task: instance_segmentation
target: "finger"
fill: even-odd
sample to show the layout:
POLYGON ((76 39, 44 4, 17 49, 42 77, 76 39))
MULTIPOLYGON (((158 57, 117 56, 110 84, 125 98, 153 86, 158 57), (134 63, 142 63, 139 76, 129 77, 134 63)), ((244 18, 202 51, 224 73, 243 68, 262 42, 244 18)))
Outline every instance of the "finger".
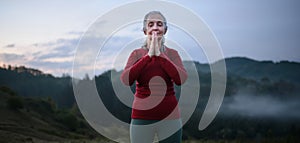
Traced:
POLYGON ((154 34, 152 34, 151 43, 152 45, 155 44, 155 38, 154 34))
POLYGON ((154 38, 156 46, 158 43, 158 37, 156 31, 155 33, 155 38, 154 38))

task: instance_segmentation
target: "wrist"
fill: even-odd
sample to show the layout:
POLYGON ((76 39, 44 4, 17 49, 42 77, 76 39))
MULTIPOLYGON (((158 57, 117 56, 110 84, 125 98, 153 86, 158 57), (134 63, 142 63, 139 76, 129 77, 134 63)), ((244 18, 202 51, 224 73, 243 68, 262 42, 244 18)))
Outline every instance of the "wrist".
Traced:
POLYGON ((155 52, 156 57, 157 56, 160 56, 161 52, 159 50, 155 52))
POLYGON ((150 57, 154 56, 153 55, 153 54, 148 52, 147 56, 148 55, 150 57))

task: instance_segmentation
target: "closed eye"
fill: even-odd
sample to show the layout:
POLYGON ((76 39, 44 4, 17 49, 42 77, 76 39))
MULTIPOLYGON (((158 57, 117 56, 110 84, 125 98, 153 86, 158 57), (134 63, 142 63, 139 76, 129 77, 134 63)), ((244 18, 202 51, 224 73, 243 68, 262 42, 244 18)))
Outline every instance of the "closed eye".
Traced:
POLYGON ((158 27, 159 26, 163 26, 163 24, 160 20, 159 22, 157 22, 158 27))
POLYGON ((149 22, 148 25, 150 27, 152 27, 154 24, 154 22, 149 22))

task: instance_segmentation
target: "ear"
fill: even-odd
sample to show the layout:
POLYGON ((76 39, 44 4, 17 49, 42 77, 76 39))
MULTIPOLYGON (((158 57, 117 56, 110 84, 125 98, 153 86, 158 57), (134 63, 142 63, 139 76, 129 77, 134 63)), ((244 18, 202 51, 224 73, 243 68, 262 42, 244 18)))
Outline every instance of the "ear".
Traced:
POLYGON ((143 31, 145 35, 147 35, 146 30, 146 28, 143 28, 143 31))
POLYGON ((165 28, 165 31, 164 33, 165 35, 168 29, 167 25, 165 28))

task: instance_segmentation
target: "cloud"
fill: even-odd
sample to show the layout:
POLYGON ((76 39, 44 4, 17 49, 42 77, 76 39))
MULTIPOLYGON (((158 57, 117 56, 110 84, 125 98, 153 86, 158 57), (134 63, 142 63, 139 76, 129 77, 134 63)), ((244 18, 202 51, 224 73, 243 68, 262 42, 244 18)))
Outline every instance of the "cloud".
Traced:
POLYGON ((69 35, 73 35, 78 37, 79 36, 85 33, 81 31, 71 31, 66 33, 69 35))
POLYGON ((35 60, 37 61, 28 61, 27 60, 26 65, 29 65, 31 67, 36 68, 43 71, 45 73, 49 73, 54 75, 55 76, 60 76, 65 73, 71 73, 72 67, 72 61, 67 61, 69 60, 63 61, 41 61, 35 60))
POLYGON ((23 55, 16 54, 10 53, 0 53, 0 60, 1 62, 9 64, 18 63, 26 60, 26 57, 23 55))
MULTIPOLYGON (((13 62, 17 65, 23 65, 39 69, 41 70, 58 76, 62 74, 61 72, 65 71, 69 73, 73 70, 83 76, 88 73, 90 77, 95 74, 100 74, 104 71, 111 69, 121 70, 125 65, 130 54, 133 50, 141 47, 145 40, 145 36, 141 30, 142 26, 142 22, 137 22, 125 24, 118 29, 111 31, 108 23, 104 21, 97 21, 86 33, 73 31, 69 32, 69 34, 77 35, 77 37, 60 38, 56 40, 42 43, 37 43, 27 46, 22 45, 15 48, 10 53, 18 53, 24 56, 22 60, 13 62), (102 29, 103 24, 106 24, 107 29, 102 29), (75 60, 75 67, 72 67, 75 60), (108 37, 103 37, 104 34, 108 37)), ((180 39, 180 35, 179 37, 176 39, 180 39)))
POLYGON ((71 57, 75 54, 74 53, 76 46, 77 42, 78 44, 79 39, 59 39, 57 40, 52 42, 35 44, 32 46, 35 46, 37 48, 44 49, 30 54, 32 55, 34 60, 46 60, 60 58, 66 58, 71 57))
POLYGON ((108 37, 102 37, 96 32, 101 32, 99 30, 95 32, 89 33, 90 31, 83 37, 69 38, 61 38, 56 40, 43 43, 36 43, 28 46, 16 47, 17 49, 19 48, 18 52, 23 54, 22 60, 16 60, 12 63, 18 65, 23 65, 28 66, 33 68, 37 68, 43 71, 59 76, 66 72, 70 74, 72 70, 83 76, 88 73, 91 78, 94 74, 98 75, 105 71, 112 69, 120 70, 124 68, 125 65, 130 54, 133 50, 141 47, 145 40, 145 36, 141 30, 141 26, 137 23, 132 23, 134 24, 129 24, 115 31, 108 37), (75 67, 72 67, 74 61, 76 62, 75 67))
POLYGON ((50 73, 56 76, 60 76, 64 73, 71 73, 74 54, 79 38, 75 38, 69 39, 65 38, 61 38, 54 41, 47 42, 43 43, 37 43, 29 45, 20 45, 16 46, 13 44, 5 47, 15 47, 12 49, 6 50, 6 53, 0 53, 0 59, 1 63, 19 66, 22 65, 29 67, 34 68, 41 70, 46 73, 50 73))
POLYGON ((39 43, 32 45, 37 48, 44 49, 30 54, 31 60, 27 61, 27 65, 34 67, 36 67, 46 72, 59 76, 65 73, 71 73, 73 60, 76 47, 79 40, 79 38, 65 39, 61 38, 54 41, 52 41, 45 43, 39 43))
POLYGON ((9 44, 3 47, 7 48, 14 48, 15 46, 15 44, 9 44))
POLYGON ((138 25, 139 23, 134 23, 126 24, 119 28, 115 30, 110 30, 112 29, 107 22, 103 21, 98 21, 81 37, 80 42, 75 52, 76 54, 74 60, 75 65, 73 69, 75 73, 74 72, 74 76, 83 76, 88 73, 90 77, 95 74, 99 74, 103 72, 111 69, 115 69, 119 70, 123 68, 131 51, 142 46, 145 36, 141 30, 142 26, 138 25), (107 29, 102 28, 103 25, 106 25, 107 29))

